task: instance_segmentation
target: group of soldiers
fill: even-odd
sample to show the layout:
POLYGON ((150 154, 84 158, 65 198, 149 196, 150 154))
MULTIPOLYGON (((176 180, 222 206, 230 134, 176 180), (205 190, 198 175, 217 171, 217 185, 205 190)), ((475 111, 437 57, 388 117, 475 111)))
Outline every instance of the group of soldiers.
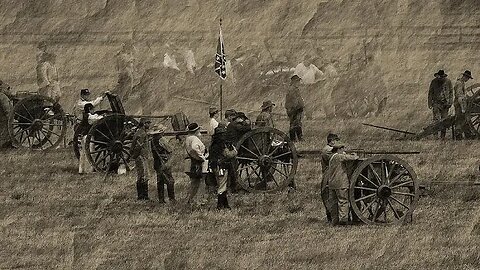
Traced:
MULTIPOLYGON (((450 108, 454 105, 455 121, 455 139, 462 139, 468 134, 464 134, 464 125, 466 124, 466 120, 465 116, 467 104, 467 97, 465 83, 471 79, 473 79, 471 71, 467 70, 460 75, 453 86, 451 80, 447 78, 448 76, 443 69, 434 74, 435 78, 431 81, 428 94, 428 106, 433 112, 433 121, 437 122, 448 117, 450 108)), ((440 138, 444 139, 446 135, 446 128, 440 132, 440 138)))

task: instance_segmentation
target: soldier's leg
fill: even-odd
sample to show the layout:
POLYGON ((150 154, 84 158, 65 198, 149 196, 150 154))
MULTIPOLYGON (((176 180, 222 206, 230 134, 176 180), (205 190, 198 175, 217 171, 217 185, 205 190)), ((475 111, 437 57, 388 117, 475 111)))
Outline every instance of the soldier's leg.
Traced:
POLYGON ((459 140, 463 139, 463 117, 464 119, 460 104, 456 103, 454 106, 455 110, 455 139, 459 140))
POLYGON ((160 170, 158 170, 157 172, 156 170, 157 178, 157 186, 158 198, 160 203, 165 203, 164 196, 164 192, 166 181, 164 173, 160 170))
POLYGON ((167 170, 163 172, 166 177, 166 182, 168 197, 171 203, 176 201, 175 197, 174 184, 174 181, 175 183, 171 170, 167 170))
POLYGON ((338 202, 337 195, 335 191, 336 190, 330 189, 329 188, 328 201, 327 205, 329 206, 329 210, 331 215, 331 220, 332 224, 336 225, 339 221, 338 202))
POLYGON ((330 211, 331 207, 329 204, 329 191, 328 186, 327 186, 325 177, 322 178, 321 189, 321 196, 322 202, 324 206, 326 213, 327 221, 331 222, 332 220, 331 214, 330 211))
POLYGON ((135 165, 137 173, 137 180, 136 184, 137 190, 138 200, 148 200, 148 180, 146 176, 147 172, 146 173, 145 159, 141 156, 140 156, 135 159, 135 165))
POLYGON ((202 178, 200 177, 191 176, 190 179, 191 182, 190 185, 188 200, 188 203, 193 203, 193 201, 197 193, 201 183, 202 178))
POLYGON ((339 189, 335 191, 338 202, 339 224, 347 224, 349 219, 349 208, 348 193, 348 189, 339 189))
MULTIPOLYGON (((432 109, 433 115, 433 119, 432 119, 434 123, 438 122, 441 118, 441 114, 440 111, 441 111, 438 105, 434 104, 432 109)), ((435 138, 438 139, 438 133, 435 133, 435 138)))
MULTIPOLYGON (((443 119, 444 119, 448 117, 449 107, 445 107, 444 105, 440 111, 440 118, 443 119)), ((446 136, 446 132, 447 130, 445 127, 441 132, 441 137, 443 140, 446 136)))

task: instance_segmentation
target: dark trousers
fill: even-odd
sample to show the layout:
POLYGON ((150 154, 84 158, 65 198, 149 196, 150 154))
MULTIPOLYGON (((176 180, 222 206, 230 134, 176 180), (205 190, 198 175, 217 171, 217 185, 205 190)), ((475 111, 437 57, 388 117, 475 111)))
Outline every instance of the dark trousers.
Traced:
POLYGON ((164 199, 164 193, 165 187, 166 185, 168 197, 170 201, 175 201, 174 183, 174 179, 171 171, 169 170, 156 170, 157 178, 157 188, 159 200, 161 202, 165 202, 164 199))
MULTIPOLYGON (((448 117, 448 112, 450 107, 443 104, 434 104, 432 109, 433 111, 433 121, 436 122, 437 122, 448 117)), ((446 136, 446 128, 445 128, 441 130, 440 133, 441 138, 445 138, 446 136)))
POLYGON ((292 141, 299 141, 303 140, 302 119, 303 121, 303 111, 297 111, 297 112, 289 114, 290 128, 289 134, 292 141))
POLYGON ((227 186, 230 190, 231 192, 235 192, 239 189, 237 181, 237 175, 236 171, 238 167, 238 163, 237 160, 234 160, 226 164, 225 165, 225 166, 227 170, 227 186))

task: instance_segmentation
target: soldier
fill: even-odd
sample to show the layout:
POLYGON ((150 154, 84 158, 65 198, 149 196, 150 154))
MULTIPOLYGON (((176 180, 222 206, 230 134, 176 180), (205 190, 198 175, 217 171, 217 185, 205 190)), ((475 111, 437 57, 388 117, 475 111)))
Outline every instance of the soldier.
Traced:
POLYGON ((321 197, 326 211, 327 221, 332 222, 331 214, 330 210, 332 207, 328 205, 329 201, 328 197, 329 195, 329 191, 327 183, 328 180, 327 173, 329 166, 329 162, 332 155, 333 147, 340 139, 338 135, 331 133, 327 134, 327 145, 322 149, 321 156, 322 173, 321 192, 321 197))
POLYGON ((190 160, 190 169, 187 173, 191 180, 189 193, 187 202, 190 204, 193 203, 193 200, 198 191, 201 181, 203 178, 203 165, 207 160, 205 154, 206 154, 205 149, 206 150, 205 146, 199 137, 201 136, 199 124, 195 123, 190 123, 187 127, 187 132, 188 134, 185 140, 185 148, 190 160))
MULTIPOLYGON (((433 110, 433 121, 436 122, 447 117, 449 110, 453 103, 453 89, 451 81, 447 78, 448 74, 445 74, 444 70, 439 70, 435 75, 434 73, 435 78, 431 81, 429 89, 428 98, 428 107, 433 110)), ((444 139, 446 135, 446 127, 440 133, 441 139, 444 139)), ((439 134, 436 134, 437 139, 439 134)))
POLYGON ((154 164, 154 168, 157 175, 157 188, 159 201, 161 204, 165 203, 164 196, 164 190, 166 185, 168 197, 171 202, 175 202, 174 179, 172 173, 172 163, 171 156, 173 152, 168 142, 163 135, 165 128, 164 126, 157 126, 159 127, 154 127, 150 133, 148 133, 152 135, 151 146, 154 164))
POLYGON ((455 97, 454 101, 455 115, 455 138, 460 140, 463 139, 465 122, 466 122, 465 115, 467 102, 466 97, 466 93, 465 84, 468 80, 473 79, 472 74, 471 76, 471 71, 467 70, 458 78, 454 88, 455 97))
POLYGON ((332 222, 335 225, 346 225, 349 220, 349 202, 348 197, 349 181, 345 162, 349 160, 354 160, 359 159, 357 155, 345 154, 345 145, 339 142, 338 142, 333 146, 332 155, 329 161, 329 167, 327 172, 328 176, 329 196, 330 203, 328 204, 332 206, 330 210, 332 222), (335 206, 337 206, 337 211, 335 211, 335 206))
POLYGON ((45 53, 42 55, 42 59, 37 65, 36 72, 37 70, 37 84, 39 88, 38 93, 52 98, 53 98, 57 103, 61 96, 61 93, 59 79, 57 70, 56 65, 56 55, 52 53, 45 53))
POLYGON ((224 154, 227 147, 231 147, 231 145, 227 145, 225 138, 226 129, 223 125, 219 125, 215 130, 209 150, 209 155, 208 159, 209 163, 209 167, 213 172, 218 186, 217 191, 217 209, 223 209, 225 208, 230 209, 228 202, 227 195, 227 178, 225 175, 227 168, 226 158, 224 154))
POLYGON ((116 69, 118 73, 118 83, 114 91, 122 100, 127 92, 131 91, 133 87, 134 72, 135 48, 132 41, 127 42, 122 44, 122 49, 117 53, 116 58, 116 69))
POLYGON ((285 104, 286 111, 290 121, 290 129, 289 133, 292 141, 303 141, 302 121, 305 104, 300 92, 299 88, 301 79, 299 76, 295 75, 291 77, 291 82, 290 87, 286 95, 285 104))
POLYGON ((213 136, 215 128, 217 127, 219 123, 218 122, 216 119, 216 118, 218 115, 219 110, 215 107, 210 107, 209 110, 209 115, 210 119, 208 129, 207 128, 207 133, 209 136, 213 136))
MULTIPOLYGON (((94 107, 92 103, 85 103, 83 111, 81 121, 78 127, 82 136, 81 149, 79 161, 79 174, 89 173, 93 172, 93 168, 90 164, 87 159, 86 152, 86 139, 89 131, 92 125, 97 121, 103 118, 103 116, 94 113, 94 107)), ((93 147, 91 147, 90 151, 94 151, 93 147)))
POLYGON ((149 200, 148 193, 149 170, 148 166, 149 152, 149 146, 147 132, 150 126, 151 120, 144 118, 142 118, 134 135, 132 143, 130 156, 135 159, 135 168, 137 172, 137 177, 136 186, 137 190, 138 200, 149 200))
POLYGON ((43 61, 43 55, 48 52, 46 51, 48 50, 47 43, 44 41, 42 41, 38 43, 37 48, 38 50, 36 54, 36 58, 37 64, 43 61))
POLYGON ((233 121, 236 116, 236 112, 237 113, 234 109, 227 109, 224 114, 224 120, 222 122, 226 128, 229 124, 233 121))
POLYGON ((273 108, 275 105, 272 101, 268 100, 264 101, 261 107, 261 112, 258 116, 256 120, 255 125, 258 127, 268 127, 275 128, 272 115, 273 108))
POLYGON ((83 111, 83 109, 86 104, 92 104, 93 106, 93 111, 95 107, 99 105, 110 92, 109 91, 105 92, 102 96, 97 97, 96 99, 92 100, 91 95, 91 93, 89 89, 81 89, 80 92, 80 98, 77 102, 74 107, 74 112, 76 117, 80 119, 83 111))

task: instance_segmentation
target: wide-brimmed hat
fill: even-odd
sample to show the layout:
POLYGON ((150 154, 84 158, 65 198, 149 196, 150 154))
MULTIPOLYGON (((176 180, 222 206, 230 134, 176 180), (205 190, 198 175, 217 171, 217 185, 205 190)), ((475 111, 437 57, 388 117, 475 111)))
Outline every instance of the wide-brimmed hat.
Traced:
POLYGON ((164 125, 160 124, 159 125, 155 125, 151 128, 150 129, 147 133, 151 135, 162 134, 165 132, 166 128, 164 125))
POLYGON ((466 70, 462 75, 467 77, 471 79, 473 79, 472 74, 471 76, 471 71, 470 70, 466 70))
POLYGON ((225 112, 225 118, 229 117, 230 116, 236 115, 237 112, 233 109, 227 109, 225 112))
POLYGON ((220 111, 219 110, 217 107, 210 107, 209 110, 209 114, 214 114, 220 111))
POLYGON ((301 79, 298 75, 294 75, 291 77, 291 81, 300 81, 301 79))
POLYGON ((327 141, 340 140, 339 136, 338 135, 333 133, 329 133, 327 136, 327 141))
POLYGON ((87 95, 91 94, 90 90, 88 89, 81 89, 80 92, 81 95, 87 95))
POLYGON ((268 101, 264 101, 261 107, 262 111, 264 109, 268 109, 267 108, 275 106, 275 104, 270 100, 266 100, 268 101))
POLYGON ((196 123, 190 123, 187 127, 186 131, 189 132, 189 133, 198 131, 200 128, 200 126, 196 123))
POLYGON ((439 70, 438 72, 433 75, 436 75, 442 77, 447 77, 448 76, 445 72, 444 70, 439 70))

